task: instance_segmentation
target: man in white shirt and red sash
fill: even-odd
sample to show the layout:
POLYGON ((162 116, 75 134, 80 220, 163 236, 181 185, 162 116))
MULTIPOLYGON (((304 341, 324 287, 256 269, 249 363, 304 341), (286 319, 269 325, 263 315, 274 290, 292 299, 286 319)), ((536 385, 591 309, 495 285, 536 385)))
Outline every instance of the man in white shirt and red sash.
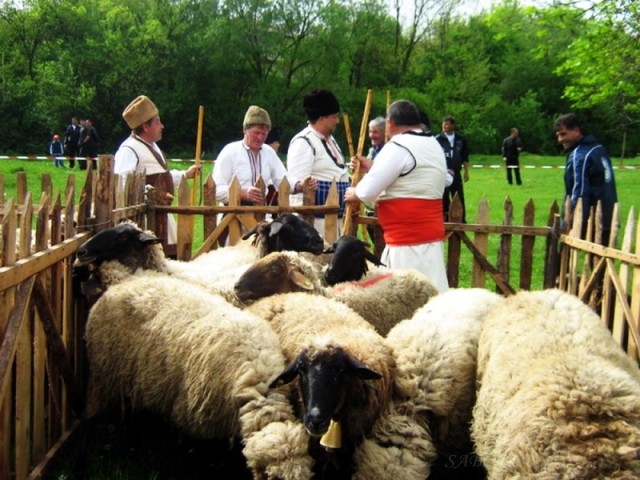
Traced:
POLYGON ((375 203, 380 223, 384 231, 385 248, 380 260, 392 269, 403 269, 412 268, 426 274, 440 293, 447 290, 448 283, 444 261, 444 243, 445 231, 442 213, 442 198, 446 184, 447 166, 442 148, 430 133, 425 133, 421 127, 418 109, 411 101, 399 100, 389 106, 387 114, 387 128, 390 138, 377 156, 369 171, 356 186, 346 189, 345 200, 351 202, 375 203))
MULTIPOLYGON (((174 185, 178 184, 183 176, 187 178, 193 178, 200 167, 194 165, 185 171, 179 170, 169 170, 163 154, 156 142, 162 138, 163 125, 160 119, 158 109, 148 97, 141 95, 132 101, 125 109, 122 115, 128 125, 132 130, 131 134, 120 146, 115 155, 114 164, 114 174, 123 175, 134 171, 146 173, 146 183, 165 193, 161 199, 163 205, 171 205, 174 193, 174 185)), ((175 219, 169 214, 168 219, 167 243, 171 245, 176 243, 177 236, 175 219)))

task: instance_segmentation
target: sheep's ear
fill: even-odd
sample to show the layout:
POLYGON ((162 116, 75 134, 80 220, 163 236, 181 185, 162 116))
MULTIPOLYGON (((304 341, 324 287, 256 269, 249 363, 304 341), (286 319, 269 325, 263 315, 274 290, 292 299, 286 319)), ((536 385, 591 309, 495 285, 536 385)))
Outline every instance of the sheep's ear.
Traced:
POLYGON ((279 232, 283 227, 283 223, 279 221, 275 220, 270 224, 269 231, 269 235, 270 237, 278 234, 279 232))
POLYGON ((377 380, 382 378, 382 375, 372 370, 362 363, 356 360, 349 356, 347 361, 346 370, 348 373, 358 378, 365 380, 377 380))
POLYGON ((365 249, 365 258, 376 265, 377 266, 386 266, 386 265, 382 263, 380 259, 369 251, 365 249))
POLYGON ((308 279, 301 271, 295 269, 290 272, 289 276, 292 283, 303 290, 313 291, 313 282, 308 279))
POLYGON ((156 244, 161 242, 161 239, 158 238, 154 236, 144 232, 141 232, 138 238, 142 244, 156 244))
POLYGON ((283 371, 269 384, 269 388, 275 388, 290 383, 298 377, 300 360, 303 354, 298 355, 292 362, 287 365, 283 371))

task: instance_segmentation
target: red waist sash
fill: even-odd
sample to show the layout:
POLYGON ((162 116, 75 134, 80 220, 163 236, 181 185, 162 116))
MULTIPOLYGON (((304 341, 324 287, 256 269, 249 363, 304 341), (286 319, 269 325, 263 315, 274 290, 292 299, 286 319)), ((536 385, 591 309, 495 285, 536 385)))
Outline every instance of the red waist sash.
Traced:
POLYGON ((445 236, 442 199, 397 198, 377 202, 377 212, 380 223, 384 231, 384 239, 387 245, 402 246, 442 241, 445 236))

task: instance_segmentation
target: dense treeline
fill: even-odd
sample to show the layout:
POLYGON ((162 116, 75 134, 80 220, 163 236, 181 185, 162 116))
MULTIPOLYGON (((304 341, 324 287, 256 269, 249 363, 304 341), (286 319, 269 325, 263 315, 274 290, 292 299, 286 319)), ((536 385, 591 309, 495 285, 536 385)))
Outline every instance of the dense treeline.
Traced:
POLYGON ((640 26, 638 2, 627 0, 599 0, 586 10, 556 3, 546 8, 524 7, 512 0, 475 15, 462 15, 461 0, 161 0, 0 0, 0 154, 42 154, 52 132, 63 132, 72 115, 92 118, 101 136, 100 152, 113 152, 129 132, 121 116, 122 109, 138 94, 148 94, 160 108, 165 130, 162 146, 172 156, 193 157, 199 104, 205 107, 203 147, 210 159, 226 142, 240 137, 243 114, 251 103, 267 108, 286 141, 305 124, 300 102, 304 93, 320 86, 335 91, 357 137, 367 88, 375 90, 372 116, 384 115, 387 89, 393 98, 410 98, 429 114, 435 131, 444 115, 454 114, 476 153, 498 153, 501 142, 513 125, 519 127, 528 152, 557 153, 552 127, 553 117, 571 110, 581 112, 589 127, 617 155, 637 155, 640 151, 640 26))

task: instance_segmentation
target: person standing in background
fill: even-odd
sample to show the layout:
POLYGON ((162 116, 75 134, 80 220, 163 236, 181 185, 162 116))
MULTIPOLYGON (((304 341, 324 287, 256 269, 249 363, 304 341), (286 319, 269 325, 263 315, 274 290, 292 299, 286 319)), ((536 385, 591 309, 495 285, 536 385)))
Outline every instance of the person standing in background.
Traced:
POLYGON ((577 116, 573 113, 559 116, 555 122, 555 131, 558 143, 562 145, 567 153, 566 162, 564 173, 565 197, 570 197, 572 216, 578 200, 582 198, 582 227, 581 238, 585 237, 590 210, 595 210, 598 202, 601 202, 602 214, 602 244, 608 246, 614 206, 617 201, 617 193, 611 161, 606 149, 599 143, 593 135, 586 135, 577 116))
POLYGON ((451 185, 445 189, 443 200, 444 220, 448 221, 449 208, 451 201, 457 192, 462 206, 462 223, 466 223, 466 211, 463 182, 469 181, 469 151, 466 138, 459 134, 456 130, 456 122, 453 116, 446 116, 442 122, 442 132, 437 135, 436 139, 443 149, 447 163, 447 169, 453 172, 453 181, 451 185))
POLYGON ((73 169, 75 165, 75 157, 78 156, 78 146, 80 138, 80 130, 81 128, 79 124, 76 116, 73 116, 70 123, 66 129, 64 143, 66 154, 69 158, 69 168, 73 169))
POLYGON ((64 168, 64 159, 63 161, 64 153, 64 146, 60 139, 59 134, 54 134, 52 141, 49 142, 47 150, 47 154, 54 157, 54 166, 64 168))
MULTIPOLYGON (((339 200, 338 229, 342 230, 342 219, 344 212, 344 193, 349 185, 349 173, 342 153, 333 135, 338 124, 340 107, 336 96, 327 89, 317 89, 304 96, 303 101, 303 109, 307 118, 308 126, 293 137, 289 145, 287 159, 288 179, 292 185, 291 205, 302 205, 302 182, 306 181, 311 190, 315 192, 315 205, 321 205, 325 204, 332 181, 337 183, 339 200)), ((313 225, 320 234, 324 236, 324 214, 317 214, 313 225)))
MULTIPOLYGON (((87 133, 86 128, 86 122, 84 119, 80 119, 79 122, 78 140, 77 149, 77 157, 84 157, 84 141, 87 133)), ((78 165, 80 169, 86 169, 86 159, 82 158, 83 159, 78 159, 78 165)))
POLYGON ((82 171, 87 168, 87 161, 90 157, 92 160, 92 168, 95 169, 97 162, 99 137, 96 128, 94 127, 91 118, 86 118, 85 123, 84 136, 82 144, 82 149, 85 160, 79 162, 79 167, 82 171))
POLYGON ((522 185, 519 162, 519 155, 523 148, 523 143, 519 136, 519 132, 517 128, 511 128, 509 136, 504 139, 502 146, 503 161, 505 162, 507 172, 507 181, 509 185, 512 185, 512 172, 514 172, 517 185, 522 185))

